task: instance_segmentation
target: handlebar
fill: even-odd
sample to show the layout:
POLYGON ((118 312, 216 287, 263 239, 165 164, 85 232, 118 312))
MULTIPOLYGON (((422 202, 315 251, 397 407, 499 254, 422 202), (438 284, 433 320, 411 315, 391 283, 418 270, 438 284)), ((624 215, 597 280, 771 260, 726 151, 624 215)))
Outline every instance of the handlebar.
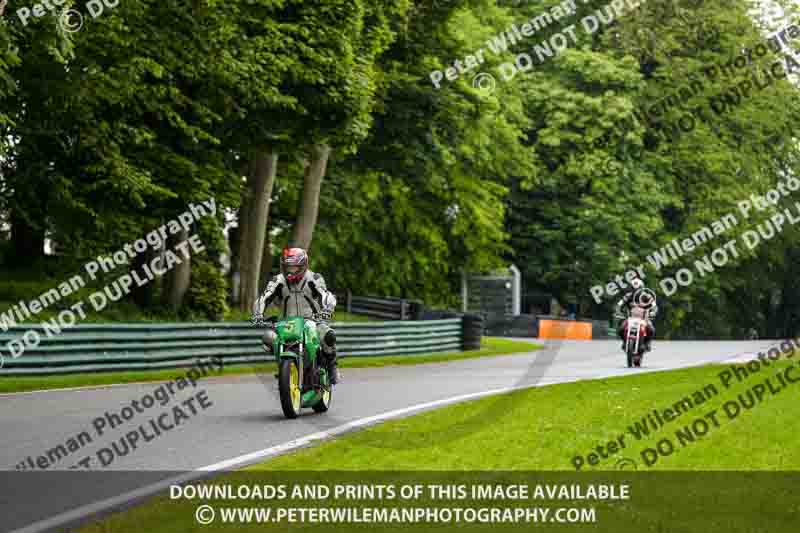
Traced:
POLYGON ((265 317, 258 315, 250 317, 250 323, 258 327, 274 326, 276 321, 276 317, 265 317))
MULTIPOLYGON (((259 315, 250 316, 250 323, 257 327, 274 327, 278 320, 277 316, 264 317, 259 315)), ((316 322, 327 323, 331 318, 332 313, 328 311, 322 311, 322 312, 314 314, 311 319, 316 322)))
MULTIPOLYGON (((620 313, 614 313, 614 318, 622 320, 627 320, 629 317, 629 315, 620 313)), ((656 313, 650 310, 649 309, 646 313, 646 318, 649 320, 655 318, 656 314, 656 313)))
POLYGON ((329 311, 320 311, 320 312, 313 315, 312 320, 313 320, 319 323, 326 323, 331 319, 332 313, 329 311))

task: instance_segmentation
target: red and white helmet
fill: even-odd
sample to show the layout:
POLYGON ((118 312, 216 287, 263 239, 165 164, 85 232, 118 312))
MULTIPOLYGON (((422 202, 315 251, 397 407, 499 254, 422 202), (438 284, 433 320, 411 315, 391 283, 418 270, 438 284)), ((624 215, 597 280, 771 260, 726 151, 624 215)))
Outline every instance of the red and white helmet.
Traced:
POLYGON ((631 281, 631 285, 634 290, 638 290, 643 288, 644 284, 642 280, 638 278, 636 278, 631 281))
POLYGON ((308 268, 308 256, 305 250, 301 248, 285 248, 281 258, 281 269, 282 273, 289 283, 296 283, 302 280, 308 268))

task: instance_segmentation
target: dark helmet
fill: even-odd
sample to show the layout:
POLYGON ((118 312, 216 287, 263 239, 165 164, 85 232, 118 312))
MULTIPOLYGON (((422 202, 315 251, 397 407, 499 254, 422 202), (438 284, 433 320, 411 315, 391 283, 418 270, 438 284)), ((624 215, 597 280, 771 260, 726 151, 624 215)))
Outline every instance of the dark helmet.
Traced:
POLYGON ((281 258, 281 269, 284 276, 289 283, 296 283, 303 278, 308 268, 308 256, 305 250, 301 248, 285 248, 281 258))

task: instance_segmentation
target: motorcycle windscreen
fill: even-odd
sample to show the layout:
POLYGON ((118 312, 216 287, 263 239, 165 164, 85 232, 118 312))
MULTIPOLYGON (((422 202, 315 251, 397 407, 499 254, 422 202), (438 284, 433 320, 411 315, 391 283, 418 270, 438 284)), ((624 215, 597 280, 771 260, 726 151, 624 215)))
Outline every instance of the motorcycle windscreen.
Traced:
POLYGON ((630 316, 634 318, 642 319, 646 318, 646 314, 647 312, 644 307, 638 306, 633 306, 631 309, 630 316))
POLYGON ((299 342, 303 340, 304 320, 302 317, 294 317, 279 321, 276 325, 276 332, 278 337, 283 343, 292 342, 299 342))

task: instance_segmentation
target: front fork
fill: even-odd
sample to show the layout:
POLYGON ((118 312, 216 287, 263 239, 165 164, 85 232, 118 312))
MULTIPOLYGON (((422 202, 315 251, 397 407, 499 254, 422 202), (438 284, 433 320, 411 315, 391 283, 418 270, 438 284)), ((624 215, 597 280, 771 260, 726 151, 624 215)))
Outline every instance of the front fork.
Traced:
MULTIPOLYGON (((640 332, 641 324, 638 320, 633 320, 632 318, 628 318, 626 339, 627 343, 635 342, 634 349, 634 353, 638 355, 639 353, 640 332)), ((626 351, 628 346, 626 343, 626 351)))

